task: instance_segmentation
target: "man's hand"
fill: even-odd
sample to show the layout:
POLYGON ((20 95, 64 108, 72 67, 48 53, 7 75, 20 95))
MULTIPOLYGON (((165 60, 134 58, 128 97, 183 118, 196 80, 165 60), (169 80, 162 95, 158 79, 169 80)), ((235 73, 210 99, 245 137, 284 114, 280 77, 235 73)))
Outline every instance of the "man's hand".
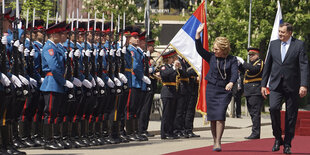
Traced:
POLYGON ((299 90, 299 94, 301 98, 305 97, 307 94, 307 87, 303 86, 301 86, 299 90))
POLYGON ((266 99, 268 94, 267 92, 267 88, 265 87, 261 87, 261 92, 262 96, 266 99))

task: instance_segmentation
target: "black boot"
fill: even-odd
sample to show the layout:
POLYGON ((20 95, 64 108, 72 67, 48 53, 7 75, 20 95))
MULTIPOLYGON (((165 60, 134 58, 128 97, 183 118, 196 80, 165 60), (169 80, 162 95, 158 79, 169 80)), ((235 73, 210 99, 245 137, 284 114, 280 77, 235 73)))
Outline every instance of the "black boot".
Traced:
POLYGON ((67 122, 63 122, 62 131, 62 141, 64 145, 65 150, 66 149, 70 149, 74 146, 72 146, 73 144, 70 139, 69 132, 70 130, 71 132, 71 126, 70 124, 72 123, 70 123, 66 121, 67 122))
POLYGON ((128 137, 124 135, 126 134, 124 130, 124 127, 121 127, 121 122, 119 121, 120 122, 116 122, 116 127, 115 127, 117 131, 117 136, 119 140, 120 138, 120 142, 123 143, 129 143, 128 137), (121 131, 122 128, 123 131, 121 131))
POLYGON ((62 126, 63 123, 57 123, 53 125, 54 129, 53 127, 53 138, 56 144, 62 149, 64 149, 64 144, 62 140, 61 134, 61 130, 62 126))
POLYGON ((100 132, 102 131, 101 126, 101 122, 95 122, 95 137, 99 145, 104 145, 105 144, 105 140, 101 137, 102 133, 100 132))
POLYGON ((19 130, 21 138, 23 144, 27 146, 25 147, 32 147, 36 146, 36 145, 32 139, 31 138, 31 122, 30 122, 26 120, 24 121, 19 122, 19 130))
POLYGON ((86 120, 82 120, 81 123, 81 140, 86 146, 86 147, 90 146, 89 143, 90 145, 90 141, 88 139, 88 121, 86 120))
POLYGON ((87 125, 89 125, 88 128, 88 137, 90 142, 90 146, 98 146, 99 144, 97 141, 96 136, 95 138, 94 122, 91 122, 87 125))
POLYGON ((81 123, 77 122, 73 122, 72 125, 72 133, 71 138, 73 142, 75 145, 74 145, 76 148, 85 147, 87 146, 81 141, 80 135, 79 124, 81 123))
POLYGON ((109 136, 107 140, 108 143, 113 144, 117 144, 121 142, 119 137, 119 133, 118 131, 119 129, 118 122, 114 121, 109 121, 108 125, 109 127, 109 132, 108 130, 109 136))
POLYGON ((136 133, 136 137, 139 139, 141 140, 139 141, 148 141, 148 138, 140 133, 138 130, 139 129, 138 126, 139 126, 138 123, 138 119, 133 119, 134 124, 133 122, 134 126, 134 132, 136 133))
MULTIPOLYGON (((16 148, 26 148, 27 146, 23 144, 21 138, 19 136, 18 128, 19 124, 16 122, 12 122, 11 129, 13 137, 13 143, 16 148)), ((20 128, 22 128, 21 126, 20 128)))
POLYGON ((133 122, 134 123, 132 119, 128 120, 126 120, 126 130, 128 138, 128 140, 133 141, 141 141, 140 139, 136 137, 136 135, 134 131, 134 126, 133 122))
POLYGON ((44 142, 45 143, 43 139, 43 125, 42 121, 36 121, 38 122, 33 122, 32 127, 33 131, 32 138, 34 142, 36 145, 37 146, 44 146, 44 142))
POLYGON ((20 152, 22 151, 17 150, 13 144, 13 139, 12 128, 11 124, 7 124, 6 126, 1 126, 1 132, 2 138, 3 150, 4 154, 17 155, 26 155, 26 153, 24 152, 20 152))
POLYGON ((44 124, 43 129, 44 138, 45 140, 44 149, 49 150, 59 150, 63 148, 61 147, 55 143, 55 141, 53 139, 53 124, 44 124))

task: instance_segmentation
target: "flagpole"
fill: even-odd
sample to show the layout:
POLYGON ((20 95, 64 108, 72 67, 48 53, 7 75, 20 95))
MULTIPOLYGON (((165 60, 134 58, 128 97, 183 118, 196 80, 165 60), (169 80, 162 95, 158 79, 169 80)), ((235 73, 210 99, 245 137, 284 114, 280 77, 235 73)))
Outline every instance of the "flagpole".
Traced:
MULTIPOLYGON (((248 36, 248 43, 247 48, 251 47, 250 46, 251 36, 251 12, 252 4, 252 0, 250 0, 249 15, 249 21, 248 36)), ((247 62, 249 62, 249 56, 247 56, 247 62)))

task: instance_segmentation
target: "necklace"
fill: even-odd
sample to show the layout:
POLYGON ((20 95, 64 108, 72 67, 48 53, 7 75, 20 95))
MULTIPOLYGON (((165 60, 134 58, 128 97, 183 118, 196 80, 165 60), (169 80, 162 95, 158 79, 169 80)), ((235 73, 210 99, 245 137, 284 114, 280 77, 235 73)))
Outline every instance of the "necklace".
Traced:
POLYGON ((226 80, 227 76, 226 71, 225 67, 226 69, 226 59, 225 57, 224 64, 224 76, 223 76, 219 66, 219 61, 217 58, 217 67, 222 79, 225 80, 226 80))

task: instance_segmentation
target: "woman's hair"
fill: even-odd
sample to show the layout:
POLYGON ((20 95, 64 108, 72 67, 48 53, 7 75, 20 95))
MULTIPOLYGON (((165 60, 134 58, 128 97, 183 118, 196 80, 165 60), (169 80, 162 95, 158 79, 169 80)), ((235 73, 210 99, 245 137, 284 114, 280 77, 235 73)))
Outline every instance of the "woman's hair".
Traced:
POLYGON ((229 40, 225 37, 217 37, 214 42, 214 45, 218 45, 216 46, 221 49, 222 52, 223 50, 223 55, 226 56, 228 55, 231 49, 230 48, 230 44, 229 40))

